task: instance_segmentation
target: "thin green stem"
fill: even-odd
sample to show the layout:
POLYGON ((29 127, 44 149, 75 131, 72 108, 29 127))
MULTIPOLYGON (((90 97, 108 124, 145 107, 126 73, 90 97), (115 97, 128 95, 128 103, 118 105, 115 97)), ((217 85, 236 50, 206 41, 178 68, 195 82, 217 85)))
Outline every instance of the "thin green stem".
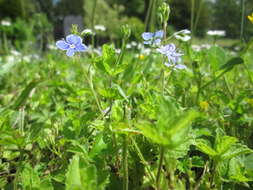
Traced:
POLYGON ((134 139, 131 137, 130 136, 132 143, 133 141, 133 144, 141 161, 145 166, 147 169, 147 171, 151 181, 154 183, 155 183, 155 179, 154 175, 153 175, 149 165, 147 161, 145 159, 142 153, 134 139))
MULTIPOLYGON (((83 67, 83 66, 80 60, 80 58, 79 56, 77 61, 80 65, 81 70, 82 70, 87 81, 88 81, 89 87, 93 95, 93 96, 95 99, 97 106, 103 117, 104 117, 104 113, 102 108, 101 105, 100 101, 94 88, 93 82, 92 75, 89 71, 87 73, 85 70, 83 67)), ((91 66, 89 66, 89 69, 87 70, 89 70, 91 66)))
POLYGON ((244 19, 245 15, 245 0, 241 0, 242 13, 241 14, 241 22, 240 37, 241 42, 243 39, 244 24, 245 17, 244 19))
POLYGON ((128 190, 128 137, 125 135, 124 134, 123 141, 123 190, 128 190))
MULTIPOLYGON (((93 6, 92 9, 92 13, 91 22, 92 26, 91 27, 93 32, 94 30, 95 20, 95 16, 97 4, 97 0, 94 0, 93 6)), ((95 36, 96 35, 92 34, 92 47, 95 47, 95 36)))
POLYGON ((150 0, 149 3, 149 5, 145 20, 145 31, 149 31, 150 27, 149 28, 150 23, 150 19, 152 11, 152 7, 153 7, 154 0, 150 0))
POLYGON ((195 10, 195 0, 191 0, 191 41, 193 39, 194 31, 194 26, 195 12, 194 14, 195 10))
POLYGON ((199 21, 201 11, 202 11, 203 4, 203 0, 200 0, 197 14, 196 18, 194 22, 193 32, 194 30, 195 32, 199 21))
POLYGON ((95 99, 97 105, 99 110, 100 111, 103 116, 104 114, 104 113, 101 107, 100 100, 98 98, 96 91, 94 90, 94 86, 92 80, 92 76, 93 75, 89 74, 90 77, 86 76, 86 78, 89 84, 89 86, 95 99))
POLYGON ((155 20, 156 10, 157 4, 157 0, 153 0, 152 9, 151 8, 150 22, 150 30, 153 31, 155 30, 155 20))
POLYGON ((161 146, 160 152, 160 156, 158 168, 156 180, 156 184, 157 190, 160 190, 160 180, 162 171, 162 167, 164 158, 165 148, 161 146))
POLYGON ((226 87, 231 98, 233 98, 234 97, 232 92, 230 88, 229 87, 228 83, 225 76, 223 77, 224 79, 225 87, 226 87))

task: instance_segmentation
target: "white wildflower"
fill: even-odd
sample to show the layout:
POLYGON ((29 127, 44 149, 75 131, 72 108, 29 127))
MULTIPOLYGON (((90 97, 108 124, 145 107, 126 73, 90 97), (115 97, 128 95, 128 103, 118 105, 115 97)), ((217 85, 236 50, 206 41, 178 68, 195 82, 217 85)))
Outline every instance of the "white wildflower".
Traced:
POLYGON ((102 31, 106 31, 106 27, 103 25, 95 25, 94 28, 95 30, 102 31))
POLYGON ((221 37, 226 35, 226 31, 222 30, 211 30, 207 32, 207 35, 212 36, 220 36, 221 37))
POLYGON ((1 23, 1 25, 6 26, 11 26, 11 22, 6 20, 2 20, 1 23))

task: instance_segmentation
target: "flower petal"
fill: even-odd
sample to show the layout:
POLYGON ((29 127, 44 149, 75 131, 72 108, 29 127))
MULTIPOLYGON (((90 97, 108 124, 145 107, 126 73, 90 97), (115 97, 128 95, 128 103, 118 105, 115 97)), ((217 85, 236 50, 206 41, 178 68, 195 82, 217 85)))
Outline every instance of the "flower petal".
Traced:
POLYGON ((174 65, 167 62, 165 62, 164 65, 168 67, 172 67, 174 65))
POLYGON ((87 50, 89 48, 85 45, 83 44, 80 44, 76 45, 76 51, 82 52, 87 50))
POLYGON ((156 32, 155 31, 154 37, 157 38, 163 38, 164 33, 163 30, 161 30, 156 32))
POLYGON ((154 37, 154 33, 149 32, 145 32, 142 34, 142 38, 145 40, 149 40, 153 38, 154 37))
POLYGON ((161 39, 157 39, 153 42, 155 45, 159 45, 161 43, 161 39))
POLYGON ((143 43, 148 45, 152 44, 152 41, 150 40, 148 41, 144 41, 143 43))
POLYGON ((62 50, 66 50, 70 48, 70 45, 63 40, 60 40, 56 42, 56 46, 60 49, 62 50))
POLYGON ((74 55, 75 53, 75 49, 71 48, 69 48, 66 53, 67 57, 68 55, 69 57, 74 55))
POLYGON ((176 46, 172 43, 170 44, 169 44, 165 46, 164 47, 165 51, 175 52, 174 51, 176 50, 176 46))
POLYGON ((71 34, 66 37, 66 41, 71 44, 78 44, 82 43, 82 38, 81 37, 74 34, 71 34))
POLYGON ((180 69, 186 69, 187 67, 185 65, 179 64, 175 66, 175 68, 180 69))

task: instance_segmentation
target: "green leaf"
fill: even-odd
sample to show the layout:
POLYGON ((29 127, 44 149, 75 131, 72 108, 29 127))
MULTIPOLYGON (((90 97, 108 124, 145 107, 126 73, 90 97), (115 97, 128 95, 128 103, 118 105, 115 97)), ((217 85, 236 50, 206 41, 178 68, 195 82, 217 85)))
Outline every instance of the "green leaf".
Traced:
POLYGON ((224 62, 225 60, 226 62, 226 54, 223 48, 218 46, 213 46, 208 50, 207 59, 208 61, 211 65, 213 69, 214 70, 218 70, 218 69, 224 62))
POLYGON ((151 125, 146 122, 147 125, 138 125, 138 126, 141 130, 144 136, 148 137, 156 143, 167 146, 171 149, 174 149, 181 144, 188 140, 188 135, 190 132, 191 122, 197 117, 198 113, 194 110, 184 111, 184 112, 179 109, 173 101, 174 100, 164 97, 160 100, 160 104, 157 111, 157 116, 158 120, 156 124, 157 125, 151 125))
POLYGON ((253 173, 253 163, 252 165, 253 161, 253 153, 249 155, 245 158, 245 167, 248 171, 252 171, 253 173))
POLYGON ((50 178, 45 178, 47 179, 43 179, 40 184, 40 190, 54 190, 54 187, 53 186, 50 178))
POLYGON ((227 159, 231 159, 232 158, 240 155, 253 153, 253 150, 249 149, 246 145, 243 145, 239 143, 236 144, 229 149, 225 154, 221 155, 221 159, 223 160, 227 159))
POLYGON ((220 70, 225 70, 229 71, 229 70, 233 69, 233 67, 237 65, 245 63, 244 62, 244 60, 240 57, 236 57, 231 59, 228 61, 228 62, 220 67, 220 70))
POLYGON ((40 180, 38 172, 32 167, 31 166, 31 165, 27 163, 28 164, 25 164, 21 174, 21 178, 23 190, 24 189, 30 190, 28 189, 36 190, 34 189, 39 190, 40 188, 40 180))
POLYGON ((222 155, 230 149, 232 145, 233 145, 237 142, 237 138, 228 136, 223 136, 223 137, 216 141, 216 146, 215 148, 218 154, 221 155, 222 155))
POLYGON ((128 98, 123 90, 119 85, 115 84, 114 84, 118 90, 119 94, 128 102, 128 98))
POLYGON ((242 182, 246 182, 251 181, 250 179, 245 176, 245 172, 243 170, 244 166, 242 160, 239 158, 233 158, 229 161, 229 165, 228 176, 232 181, 242 182))
POLYGON ((16 110, 17 109, 21 106, 25 104, 26 100, 29 98, 30 92, 40 83, 37 81, 34 81, 30 82, 22 92, 18 98, 17 98, 11 106, 11 108, 16 110))
POLYGON ((107 146, 104 142, 103 139, 103 134, 101 134, 97 136, 94 142, 94 145, 89 153, 89 157, 93 159, 94 157, 102 153, 100 152, 105 149, 107 146))
POLYGON ((217 156, 217 152, 211 147, 206 143, 207 142, 201 139, 199 140, 197 140, 196 145, 197 148, 202 152, 210 156, 210 157, 214 157, 217 156))
POLYGON ((30 141, 35 141, 41 134, 41 132, 44 128, 45 127, 44 123, 36 123, 32 125, 31 126, 29 130, 29 138, 32 140, 30 141))
POLYGON ((79 162, 80 159, 78 155, 74 155, 68 167, 68 170, 66 174, 66 190, 81 190, 83 189, 82 186, 80 171, 79 162))
POLYGON ((89 161, 82 157, 78 155, 74 155, 68 167, 68 170, 66 176, 66 190, 101 190, 103 189, 98 186, 97 177, 97 170, 95 166, 95 165, 89 163, 89 161))

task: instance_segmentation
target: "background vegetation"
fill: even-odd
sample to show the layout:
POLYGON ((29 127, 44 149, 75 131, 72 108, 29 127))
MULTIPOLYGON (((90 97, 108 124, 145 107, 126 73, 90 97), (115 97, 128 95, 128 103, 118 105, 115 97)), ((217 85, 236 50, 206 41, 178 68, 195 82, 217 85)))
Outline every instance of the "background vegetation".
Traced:
MULTIPOLYGON (((245 21, 246 16, 250 13, 253 5, 252 1, 248 0, 196 0, 192 1, 186 0, 167 0, 171 7, 171 14, 169 24, 171 32, 178 30, 191 28, 191 18, 192 2, 194 2, 194 14, 195 20, 193 29, 197 29, 195 35, 205 37, 207 30, 225 30, 228 38, 242 38, 247 41, 252 34, 253 30, 249 21, 245 21), (241 21, 243 17, 243 24, 241 21)), ((85 0, 74 0, 70 1, 66 0, 14 0, 10 1, 6 0, 0 0, 0 20, 10 20, 14 23, 19 24, 20 20, 30 27, 36 27, 39 31, 43 30, 48 35, 53 34, 56 38, 63 37, 63 17, 69 15, 79 15, 83 16, 84 26, 91 29, 93 23, 91 23, 93 5, 95 1, 85 0)), ((146 0, 98 0, 96 6, 94 24, 101 24, 107 27, 107 31, 104 37, 108 39, 117 39, 119 35, 119 29, 122 24, 129 23, 132 27, 134 36, 138 36, 145 26, 146 21, 151 24, 145 29, 153 31, 159 24, 157 11, 157 7, 161 4, 162 0, 156 0, 152 1, 146 0), (149 6, 153 1, 153 5, 151 11, 152 13, 150 18, 146 18, 149 6)), ((26 31, 25 27, 21 28, 14 26, 13 30, 9 37, 16 39, 31 37, 26 31)), ((38 31, 34 30, 33 35, 38 35, 38 31)))
POLYGON ((252 12, 252 0, 167 0, 0 0, 0 168, 0 190, 169 190, 253 190, 253 52, 252 25, 246 16, 252 12), (95 31, 95 36, 80 31, 73 25, 71 33, 81 36, 88 47, 86 52, 78 52, 72 57, 66 56, 66 52, 56 48, 55 40, 63 39, 63 18, 69 15, 81 15, 85 28, 95 31), (145 31, 153 32, 162 28, 167 31, 160 45, 145 45, 141 34, 145 31), (222 37, 206 35, 207 30, 225 30, 226 36, 222 37), (166 48, 166 56, 159 53, 156 49, 173 42, 166 48), (191 34, 178 33, 179 39, 174 33, 182 29, 191 29, 191 34), (99 31, 94 28, 97 24, 106 26, 106 31, 99 31), (165 60, 177 56, 176 60, 168 65, 165 60), (170 3, 170 8, 164 2, 170 3), (188 41, 181 38, 187 37, 188 41))

